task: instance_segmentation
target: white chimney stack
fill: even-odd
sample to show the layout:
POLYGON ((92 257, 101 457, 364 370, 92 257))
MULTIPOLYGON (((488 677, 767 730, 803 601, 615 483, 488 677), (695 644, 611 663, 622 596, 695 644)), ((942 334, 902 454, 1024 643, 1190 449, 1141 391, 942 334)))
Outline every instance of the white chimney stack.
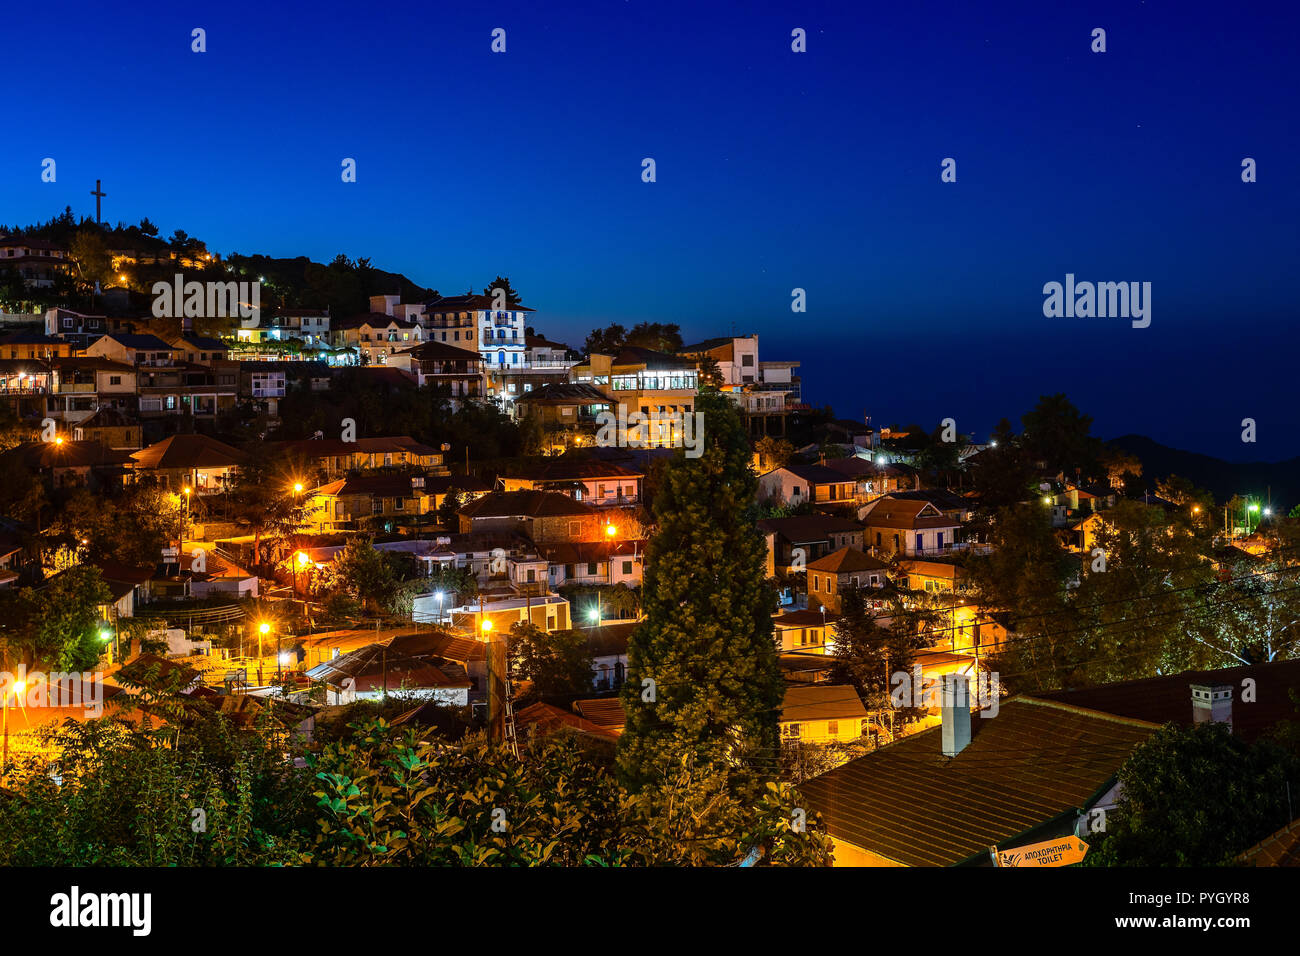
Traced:
POLYGON ((971 727, 969 679, 965 674, 947 674, 942 677, 941 717, 942 721, 941 734, 943 755, 951 757, 957 755, 971 742, 971 727))
POLYGON ((1232 706, 1233 690, 1231 685, 1217 684, 1190 684, 1194 724, 1209 722, 1227 723, 1231 728, 1232 722, 1232 706))

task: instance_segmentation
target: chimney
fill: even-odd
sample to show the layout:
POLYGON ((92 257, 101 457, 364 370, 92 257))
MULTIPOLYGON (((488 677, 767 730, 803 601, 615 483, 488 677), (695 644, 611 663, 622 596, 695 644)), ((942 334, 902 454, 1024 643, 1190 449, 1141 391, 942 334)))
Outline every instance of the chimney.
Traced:
POLYGON ((971 726, 969 684, 969 678, 961 674, 948 674, 942 676, 942 688, 941 709, 942 721, 941 734, 943 755, 951 757, 959 754, 971 741, 971 726))
POLYGON ((1232 726, 1232 707, 1233 689, 1231 685, 1223 684, 1194 684, 1190 685, 1192 700, 1193 723, 1220 722, 1232 726))

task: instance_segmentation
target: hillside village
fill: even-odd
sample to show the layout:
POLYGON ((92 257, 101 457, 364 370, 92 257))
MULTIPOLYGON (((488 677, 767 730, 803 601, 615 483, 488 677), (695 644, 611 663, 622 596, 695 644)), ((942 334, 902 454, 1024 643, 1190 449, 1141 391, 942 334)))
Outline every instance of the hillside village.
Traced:
MULTIPOLYGON (((682 614, 707 617, 713 594, 681 573, 668 549, 690 538, 692 464, 720 441, 740 450, 737 543, 713 557, 741 569, 749 541, 761 559, 761 596, 750 601, 780 680, 769 765, 838 865, 995 865, 999 849, 1059 838, 1102 839, 1124 807, 1125 773, 1152 740, 1217 727, 1226 753, 1268 747, 1277 774, 1293 774, 1300 670, 1300 602, 1290 592, 1300 520, 1257 488, 1221 502, 1177 476, 1144 474, 1142 462, 1092 437, 1087 417, 1058 394, 981 438, 957 431, 961 409, 935 427, 841 419, 816 403, 819 383, 801 380, 799 357, 760 354, 759 335, 718 335, 690 342, 672 322, 595 329, 584 344, 548 338, 546 312, 499 276, 478 292, 443 296, 383 272, 363 310, 344 314, 306 290, 300 302, 270 285, 255 313, 157 314, 155 282, 212 285, 263 280, 187 238, 116 249, 113 236, 63 243, 16 233, 0 239, 0 302, 34 309, 0 313, 0 634, 9 671, 94 674, 79 692, 138 725, 162 679, 185 706, 209 706, 247 730, 268 714, 315 747, 361 711, 456 741, 478 734, 513 753, 562 737, 608 767, 642 726, 635 710, 652 644, 675 625, 654 603, 683 587, 682 614)), ((1229 849, 1238 863, 1296 862, 1300 828, 1271 794, 1229 849)), ((6 764, 50 759, 50 727, 89 719, 83 704, 6 708, 6 764)), ((733 661, 696 657, 683 673, 719 682, 733 661)))

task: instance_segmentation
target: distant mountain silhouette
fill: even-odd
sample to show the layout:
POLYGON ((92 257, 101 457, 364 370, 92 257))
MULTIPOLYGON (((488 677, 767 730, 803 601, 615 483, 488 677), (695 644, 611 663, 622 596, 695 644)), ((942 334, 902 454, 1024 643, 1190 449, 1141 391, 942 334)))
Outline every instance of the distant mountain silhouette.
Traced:
POLYGON ((1143 464, 1143 477, 1153 484, 1155 480, 1177 475, 1214 494, 1216 500, 1223 502, 1235 494, 1255 496, 1264 499, 1271 491, 1273 510, 1285 515, 1300 499, 1300 456, 1278 462, 1230 462, 1207 455, 1168 447, 1146 436, 1131 434, 1110 440, 1106 443, 1137 457, 1143 464))

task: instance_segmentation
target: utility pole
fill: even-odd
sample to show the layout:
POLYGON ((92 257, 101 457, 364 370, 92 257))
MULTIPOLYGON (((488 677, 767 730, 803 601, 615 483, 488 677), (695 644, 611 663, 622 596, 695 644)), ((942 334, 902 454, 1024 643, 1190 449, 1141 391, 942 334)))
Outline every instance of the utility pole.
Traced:
POLYGON ((507 646, 505 636, 501 635, 489 642, 487 655, 488 673, 488 736, 490 741, 505 744, 517 759, 519 754, 512 702, 512 691, 508 669, 507 646))

